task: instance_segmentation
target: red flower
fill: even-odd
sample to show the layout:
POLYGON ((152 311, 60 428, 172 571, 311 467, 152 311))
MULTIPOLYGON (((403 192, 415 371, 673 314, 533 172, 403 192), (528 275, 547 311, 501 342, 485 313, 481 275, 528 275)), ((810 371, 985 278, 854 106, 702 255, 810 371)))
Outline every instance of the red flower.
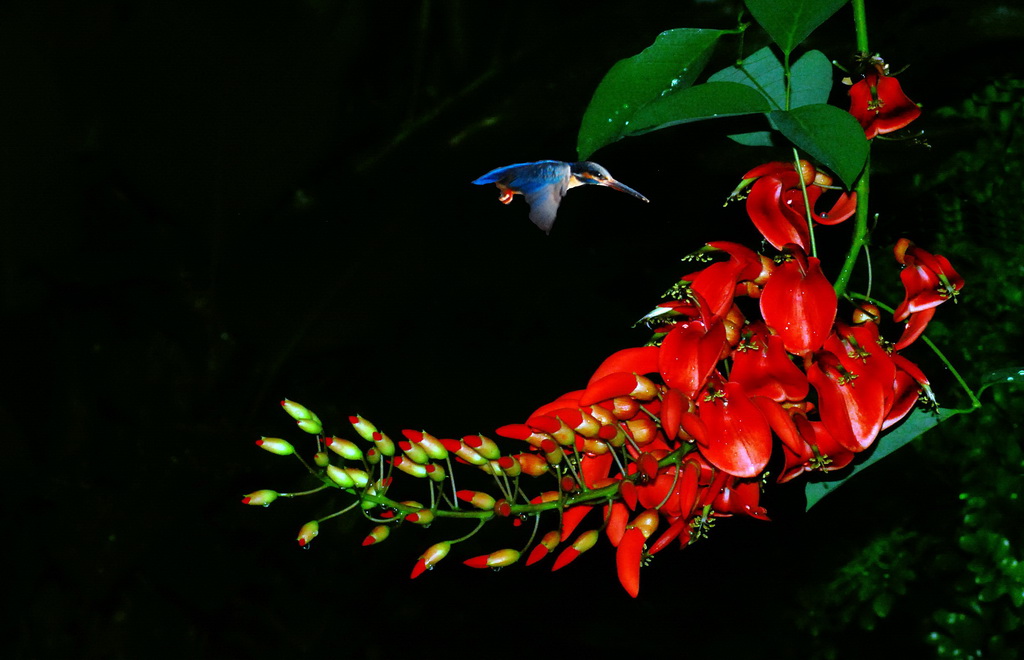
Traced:
POLYGON ((748 172, 743 177, 744 181, 756 178, 749 191, 746 202, 746 209, 752 221, 768 242, 779 250, 789 243, 798 245, 806 251, 810 251, 810 237, 801 179, 806 190, 812 220, 821 224, 832 225, 840 223, 852 216, 856 208, 856 193, 842 193, 828 212, 818 213, 814 208, 825 190, 824 186, 831 186, 832 178, 818 171, 808 161, 800 161, 802 171, 798 174, 792 162, 773 162, 762 165, 748 172))
POLYGON ((947 259, 940 255, 934 255, 916 246, 907 239, 900 239, 894 249, 895 257, 904 267, 900 274, 906 293, 903 301, 894 313, 894 321, 898 322, 907 321, 905 331, 895 346, 896 350, 901 350, 919 337, 934 314, 934 308, 946 301, 955 298, 964 285, 964 280, 953 268, 947 259))
POLYGON ((851 104, 849 111, 864 128, 867 139, 873 139, 876 135, 889 133, 905 127, 922 114, 920 108, 905 95, 897 79, 883 74, 876 70, 866 74, 864 79, 851 86, 849 93, 851 104))
POLYGON ((837 309, 837 297, 832 286, 821 271, 820 261, 814 257, 807 257, 802 249, 792 245, 789 250, 793 258, 775 269, 764 287, 760 301, 761 312, 765 321, 782 339, 786 350, 795 355, 803 356, 819 349, 831 331, 837 309))

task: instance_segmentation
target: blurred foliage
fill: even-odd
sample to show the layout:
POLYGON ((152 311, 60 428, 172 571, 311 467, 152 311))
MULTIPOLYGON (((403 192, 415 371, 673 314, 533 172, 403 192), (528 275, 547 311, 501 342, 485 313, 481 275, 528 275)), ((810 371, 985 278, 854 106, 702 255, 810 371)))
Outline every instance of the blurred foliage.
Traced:
MULTIPOLYGON (((828 582, 807 587, 801 593, 800 627, 815 636, 814 658, 844 658, 842 638, 885 628, 888 637, 925 639, 939 658, 985 657, 1012 658, 1021 657, 1021 608, 1024 603, 1024 507, 1024 451, 1021 446, 1021 392, 1015 386, 992 388, 979 412, 957 417, 915 442, 903 457, 907 490, 938 489, 958 498, 961 507, 953 520, 947 505, 915 512, 914 518, 905 517, 864 544, 828 582)), ((934 172, 919 174, 915 182, 922 222, 938 226, 927 247, 948 256, 969 282, 948 327, 940 316, 928 332, 975 387, 986 372, 1020 363, 1022 332, 1019 321, 1024 285, 1024 246, 1019 237, 1021 215, 1019 201, 1024 164, 1024 80, 1004 79, 990 83, 959 106, 942 108, 934 113, 953 130, 977 137, 975 142, 937 165, 934 172)))

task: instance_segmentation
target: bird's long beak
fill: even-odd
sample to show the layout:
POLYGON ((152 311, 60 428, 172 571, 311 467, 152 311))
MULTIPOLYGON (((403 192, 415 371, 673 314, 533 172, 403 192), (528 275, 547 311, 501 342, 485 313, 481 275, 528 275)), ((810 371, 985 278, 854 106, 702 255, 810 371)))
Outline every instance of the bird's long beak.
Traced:
POLYGON ((599 185, 605 186, 631 195, 645 202, 650 202, 647 198, 635 190, 613 179, 602 181, 598 181, 599 185))

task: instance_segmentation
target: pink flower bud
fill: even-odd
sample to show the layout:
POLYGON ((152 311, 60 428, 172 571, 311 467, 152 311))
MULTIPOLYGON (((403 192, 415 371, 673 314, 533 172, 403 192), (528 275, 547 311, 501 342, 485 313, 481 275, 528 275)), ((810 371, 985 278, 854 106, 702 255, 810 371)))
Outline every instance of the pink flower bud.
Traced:
POLYGON ((307 523, 301 527, 297 539, 297 541, 300 547, 308 547, 311 542, 319 533, 319 522, 314 520, 307 523))
POLYGON ((255 441, 256 445, 271 453, 283 456, 294 454, 295 448, 288 442, 279 438, 271 438, 263 437, 259 440, 255 441))
POLYGON ((267 506, 279 497, 279 493, 276 491, 268 489, 264 489, 255 491, 244 496, 241 502, 244 504, 256 506, 267 506))

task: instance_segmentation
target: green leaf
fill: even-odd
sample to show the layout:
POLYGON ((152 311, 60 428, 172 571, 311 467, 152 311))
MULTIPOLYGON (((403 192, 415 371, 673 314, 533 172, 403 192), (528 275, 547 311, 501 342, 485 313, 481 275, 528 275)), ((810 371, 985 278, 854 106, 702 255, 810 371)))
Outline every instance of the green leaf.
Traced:
POLYGON ((827 103, 833 82, 832 63, 821 51, 813 50, 804 54, 791 68, 791 88, 790 109, 806 105, 827 103))
POLYGON ((626 135, 636 135, 683 123, 714 118, 767 112, 771 109, 767 101, 761 94, 747 86, 732 82, 711 82, 691 87, 662 97, 639 109, 625 128, 626 135))
POLYGON ((988 373, 982 378, 982 385, 985 386, 1002 383, 1024 383, 1024 367, 1018 366, 1002 368, 988 373))
POLYGON ((777 135, 770 131, 756 131, 747 133, 728 135, 727 137, 740 144, 745 146, 762 147, 772 147, 777 146, 775 140, 773 140, 773 135, 777 135))
POLYGON ((669 96, 691 86, 706 64, 717 42, 728 31, 682 28, 661 33, 652 45, 637 55, 622 60, 615 64, 600 83, 583 116, 577 146, 580 159, 585 160, 598 149, 620 139, 628 134, 628 124, 636 112, 648 104, 669 96))
POLYGON ((746 5, 755 19, 787 55, 814 30, 843 6, 847 0, 746 0, 746 5))
POLYGON ((753 88, 763 95, 772 105, 774 109, 785 109, 785 85, 784 70, 780 61, 769 46, 757 51, 735 65, 723 69, 711 75, 707 81, 712 82, 731 82, 743 84, 753 88))
POLYGON ((772 111, 768 116, 771 124, 796 146, 809 154, 837 174, 850 188, 865 165, 869 148, 863 129, 853 116, 839 108, 824 104, 814 104, 799 107, 789 111, 772 111))
POLYGON ((959 413, 957 410, 941 408, 934 413, 926 412, 916 408, 904 422, 879 437, 874 448, 866 458, 858 463, 840 479, 807 483, 805 487, 806 503, 806 511, 827 495, 833 492, 861 471, 919 437, 936 425, 959 413))

